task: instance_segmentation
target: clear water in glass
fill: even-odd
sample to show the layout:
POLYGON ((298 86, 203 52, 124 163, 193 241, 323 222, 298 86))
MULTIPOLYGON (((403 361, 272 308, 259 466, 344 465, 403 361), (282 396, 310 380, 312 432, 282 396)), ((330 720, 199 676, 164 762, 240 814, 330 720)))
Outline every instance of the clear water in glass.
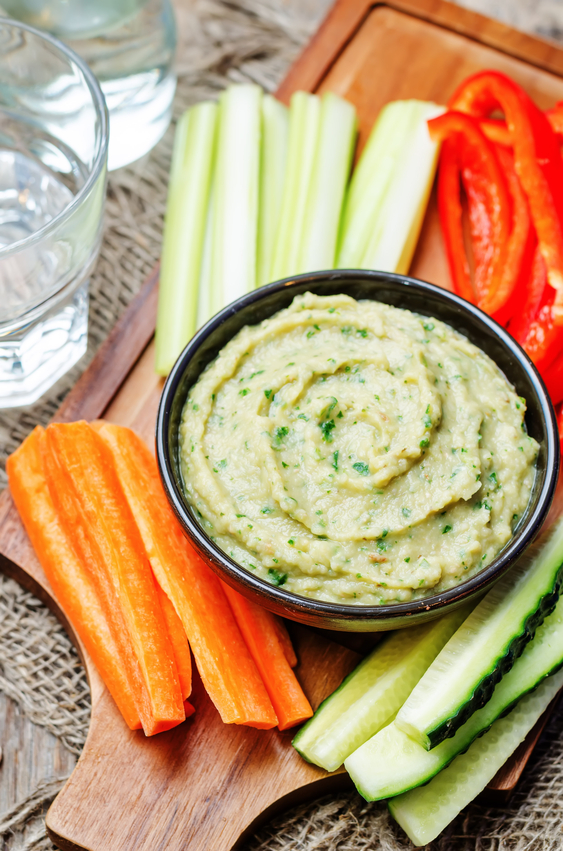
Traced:
POLYGON ((36 400, 85 353, 87 344, 88 306, 88 277, 98 254, 101 238, 107 154, 107 118, 103 95, 89 70, 60 43, 0 19, 0 408, 25 405, 36 400))
POLYGON ((175 24, 170 0, 43 0, 0 0, 0 4, 7 14, 30 25, 46 30, 64 41, 86 61, 98 79, 107 102, 110 118, 110 136, 108 168, 112 170, 134 161, 149 151, 163 135, 169 124, 176 82, 173 64, 176 41, 175 24))

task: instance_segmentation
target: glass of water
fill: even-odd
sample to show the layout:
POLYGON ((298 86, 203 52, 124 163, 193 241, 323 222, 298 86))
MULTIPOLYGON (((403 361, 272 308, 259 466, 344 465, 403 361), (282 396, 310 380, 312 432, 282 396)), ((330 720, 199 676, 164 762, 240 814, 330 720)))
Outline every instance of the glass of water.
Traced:
POLYGON ((0 6, 12 17, 50 33, 61 39, 83 58, 97 77, 107 102, 110 119, 110 136, 108 166, 110 171, 134 161, 149 151, 160 139, 169 125, 176 82, 173 64, 176 42, 176 32, 171 0, 0 0, 0 6))
POLYGON ((87 344, 88 302, 88 278, 100 248, 105 192, 108 134, 107 110, 100 87, 86 64, 58 40, 19 23, 0 18, 0 408, 27 405, 35 401, 85 353, 87 344))

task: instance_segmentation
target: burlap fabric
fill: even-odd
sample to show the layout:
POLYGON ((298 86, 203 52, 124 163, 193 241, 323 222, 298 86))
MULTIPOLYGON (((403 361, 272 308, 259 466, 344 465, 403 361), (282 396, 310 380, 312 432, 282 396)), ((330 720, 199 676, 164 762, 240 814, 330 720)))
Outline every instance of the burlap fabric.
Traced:
MULTIPOLYGON (((272 91, 322 16, 330 0, 176 0, 180 36, 179 57, 180 79, 175 109, 177 115, 190 104, 215 94, 230 81, 254 80, 272 91)), ((25 410, 0 412, 0 460, 4 460, 37 422, 46 423, 159 257, 172 134, 170 130, 156 149, 139 163, 110 175, 104 242, 92 283, 88 356, 40 402, 25 410)), ((77 755, 82 748, 89 724, 89 693, 84 672, 75 651, 56 619, 41 603, 14 582, 0 575, 0 687, 33 722, 47 728, 77 755)), ((472 851, 547 851, 563 848, 563 712, 556 713, 509 807, 488 810, 475 804, 462 814, 433 848, 472 851)), ((289 812, 262 828, 246 845, 246 851, 400 851, 413 847, 390 819, 383 805, 366 805, 359 796, 351 793, 307 804, 289 812)), ((8 813, 0 814, 0 848, 9 851, 50 851, 54 848, 44 834, 44 813, 66 778, 48 778, 8 813)), ((563 39, 563 0, 462 0, 462 4, 541 34, 563 39)), ((2 463, 0 486, 5 482, 2 463)))

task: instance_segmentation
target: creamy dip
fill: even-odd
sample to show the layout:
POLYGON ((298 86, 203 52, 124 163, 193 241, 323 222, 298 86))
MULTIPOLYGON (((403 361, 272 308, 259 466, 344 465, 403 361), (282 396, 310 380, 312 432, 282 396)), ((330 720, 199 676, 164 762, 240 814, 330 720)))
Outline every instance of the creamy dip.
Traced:
POLYGON ((492 359, 445 323, 373 301, 356 301, 344 295, 322 297, 307 293, 260 325, 243 328, 202 374, 187 398, 180 430, 182 470, 186 494, 211 538, 238 563, 266 581, 300 595, 330 602, 374 605, 411 600, 444 591, 485 567, 509 540, 531 494, 538 444, 527 435, 524 420, 526 407, 492 359))

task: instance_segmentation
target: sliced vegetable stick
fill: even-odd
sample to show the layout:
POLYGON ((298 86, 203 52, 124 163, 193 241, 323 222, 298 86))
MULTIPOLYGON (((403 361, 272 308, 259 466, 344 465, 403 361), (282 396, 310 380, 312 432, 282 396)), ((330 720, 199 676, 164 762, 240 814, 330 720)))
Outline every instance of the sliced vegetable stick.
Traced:
POLYGON ((70 530, 97 580, 98 586, 104 588, 104 605, 121 610, 125 627, 139 665, 147 696, 146 702, 138 707, 145 734, 152 735, 175 726, 185 719, 185 715, 175 663, 159 601, 155 581, 136 525, 115 473, 112 456, 101 437, 85 422, 49 425, 46 432, 47 480, 64 527, 70 530), (60 499, 61 490, 67 496, 65 500, 60 499))
POLYGON ((119 426, 107 424, 97 428, 112 452, 119 478, 138 526, 157 580, 172 602, 184 626, 200 674, 206 689, 225 723, 236 723, 261 728, 270 728, 277 725, 277 718, 263 682, 238 627, 220 581, 204 563, 185 538, 165 496, 154 458, 141 439, 130 430, 119 426))
POLYGON ((276 630, 278 638, 281 644, 287 661, 291 668, 295 668, 299 662, 290 637, 284 622, 282 619, 274 615, 271 615, 273 624, 276 630))
POLYGON ((181 351, 195 332, 199 281, 205 229, 205 218, 208 205, 217 120, 217 103, 202 102, 186 111, 178 122, 174 142, 173 159, 169 182, 168 198, 163 237, 156 336, 156 372, 167 375, 181 351))
POLYGON ((57 516, 44 473, 40 444, 44 437, 44 431, 39 425, 8 459, 6 466, 12 496, 35 551, 57 598, 96 666, 105 684, 115 701, 127 725, 132 729, 139 729, 141 725, 133 694, 128 682, 126 670, 94 584, 77 555, 57 516))
POLYGON ((156 585, 164 619, 166 623, 174 655, 181 688, 182 697, 184 701, 190 696, 192 687, 191 656, 187 637, 183 625, 176 612, 173 604, 157 582, 156 585))
POLYGON ((244 638, 263 680, 277 715, 281 731, 297 725, 313 715, 313 711, 285 656, 284 649, 278 638, 278 631, 269 612, 244 597, 223 582, 224 589, 244 638))
POLYGON ((270 268, 279 222, 284 189, 289 127, 288 108, 270 94, 263 94, 261 106, 262 127, 260 174, 259 207, 257 242, 257 264, 256 287, 270 283, 270 268))

